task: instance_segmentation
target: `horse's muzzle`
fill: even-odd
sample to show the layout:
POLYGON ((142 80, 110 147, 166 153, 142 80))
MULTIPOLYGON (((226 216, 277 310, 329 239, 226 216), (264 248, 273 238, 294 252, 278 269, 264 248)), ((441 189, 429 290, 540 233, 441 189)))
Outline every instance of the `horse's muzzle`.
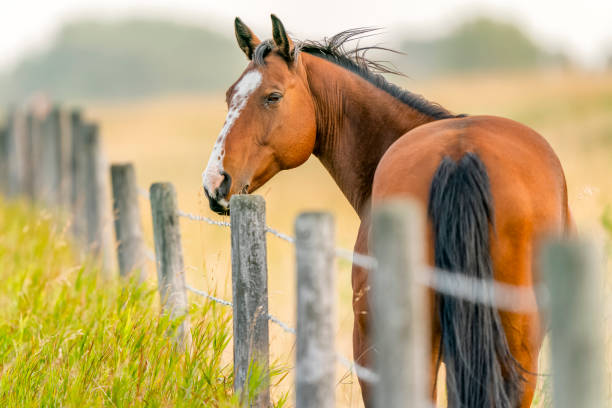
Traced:
POLYGON ((229 203, 226 197, 229 193, 231 185, 231 176, 223 170, 222 174, 223 180, 219 186, 215 191, 211 193, 204 187, 204 191, 206 196, 209 201, 210 209, 218 214, 223 215, 229 215, 229 203))

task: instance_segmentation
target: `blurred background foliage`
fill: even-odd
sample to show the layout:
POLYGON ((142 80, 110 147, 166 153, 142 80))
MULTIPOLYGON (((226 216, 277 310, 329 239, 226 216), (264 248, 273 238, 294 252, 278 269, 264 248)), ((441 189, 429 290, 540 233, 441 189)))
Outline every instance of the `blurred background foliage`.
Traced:
POLYGON ((141 19, 132 19, 120 21, 100 21, 86 20, 69 23, 62 28, 48 49, 25 57, 0 80, 7 88, 1 95, 5 98, 12 99, 42 90, 61 99, 103 99, 141 97, 168 93, 216 90, 228 83, 244 64, 244 58, 237 48, 234 40, 201 27, 168 21, 141 19))
MULTIPOLYGON (((222 34, 202 26, 155 19, 140 18, 108 21, 102 20, 78 20, 65 24, 45 50, 32 51, 5 72, 0 72, 0 102, 6 102, 40 90, 60 99, 128 99, 175 93, 200 92, 223 90, 234 80, 245 65, 245 59, 228 33, 222 34)), ((475 17, 464 21, 442 37, 415 39, 413 35, 397 32, 395 44, 384 44, 397 48, 403 55, 382 55, 408 75, 421 78, 459 73, 498 71, 521 71, 551 68, 567 69, 573 62, 564 54, 545 51, 515 24, 484 17, 475 17)))
POLYGON ((429 40, 403 40, 400 48, 407 56, 401 60, 405 63, 405 72, 423 75, 462 72, 497 71, 531 70, 541 68, 568 68, 571 63, 568 57, 562 53, 553 53, 543 50, 526 34, 516 25, 484 17, 480 17, 463 22, 448 34, 442 37, 429 40))

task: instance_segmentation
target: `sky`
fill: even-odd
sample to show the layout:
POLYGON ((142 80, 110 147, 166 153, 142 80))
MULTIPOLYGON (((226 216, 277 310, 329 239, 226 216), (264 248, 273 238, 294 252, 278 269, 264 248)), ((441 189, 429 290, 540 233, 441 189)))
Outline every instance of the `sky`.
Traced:
POLYGON ((297 38, 317 39, 351 27, 375 26, 387 29, 377 41, 392 45, 392 34, 400 31, 424 37, 441 35, 466 18, 484 14, 517 23, 540 44, 553 51, 564 51, 586 67, 595 69, 605 64, 605 56, 612 54, 612 0, 420 0, 300 0, 105 0, 0 0, 3 4, 0 19, 0 69, 9 67, 31 50, 44 48, 63 23, 81 17, 89 17, 110 19, 123 17, 148 16, 167 18, 208 25, 229 36, 233 36, 233 17, 240 16, 262 39, 271 37, 269 13, 275 13, 283 22, 287 30, 297 38))

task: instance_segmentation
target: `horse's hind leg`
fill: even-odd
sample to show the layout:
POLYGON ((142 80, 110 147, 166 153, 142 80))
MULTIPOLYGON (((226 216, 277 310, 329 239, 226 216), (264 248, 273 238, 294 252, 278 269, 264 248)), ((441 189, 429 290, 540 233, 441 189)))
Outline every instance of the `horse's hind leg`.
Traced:
POLYGON ((530 240, 516 240, 512 243, 506 242, 506 251, 498 251, 503 248, 497 247, 497 251, 493 253, 495 276, 496 280, 525 288, 530 295, 519 303, 529 311, 518 313, 501 310, 499 311, 502 325, 504 330, 510 351, 521 367, 518 371, 524 380, 521 385, 521 392, 519 399, 521 408, 530 408, 535 391, 538 377, 538 360, 541 344, 545 333, 543 329, 535 292, 528 290, 534 287, 533 263, 531 245, 530 240))
POLYGON ((504 328, 509 345, 510 351, 521 367, 519 371, 524 380, 519 398, 520 403, 518 406, 522 408, 530 408, 536 388, 538 375, 538 358, 542 339, 541 338, 539 316, 535 315, 520 315, 512 313, 502 313, 501 315, 504 328))

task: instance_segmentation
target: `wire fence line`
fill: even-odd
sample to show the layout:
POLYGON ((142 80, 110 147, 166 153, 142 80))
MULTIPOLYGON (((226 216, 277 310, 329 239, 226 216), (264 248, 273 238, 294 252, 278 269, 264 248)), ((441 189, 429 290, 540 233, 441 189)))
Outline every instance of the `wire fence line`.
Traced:
MULTIPOLYGON (((195 294, 199 295, 219 304, 229 307, 233 308, 233 303, 220 298, 214 296, 204 291, 197 289, 193 287, 188 284, 185 284, 185 288, 195 294)), ((281 320, 277 317, 271 314, 268 314, 268 319, 279 326, 286 332, 294 335, 296 334, 295 329, 291 327, 286 323, 281 320)), ((145 256, 150 260, 154 262, 156 261, 154 252, 147 248, 145 251, 145 256)))
MULTIPOLYGON (((534 290, 500 282, 470 277, 461 273, 445 271, 434 267, 424 266, 421 273, 419 283, 439 293, 460 299, 508 311, 520 313, 530 313, 538 310, 534 290)), ((333 252, 337 258, 346 260, 369 271, 376 271, 378 264, 377 259, 369 255, 355 252, 344 248, 336 247, 333 252)), ((362 366, 340 354, 335 352, 337 361, 361 380, 374 384, 379 380, 378 374, 367 367, 362 366)), ((187 219, 221 227, 232 227, 230 222, 215 220, 211 218, 183 211, 179 209, 176 215, 187 219)), ((233 303, 214 296, 186 284, 186 289, 193 293, 224 306, 233 308, 233 303)), ((290 244, 295 246, 295 238, 266 225, 265 231, 290 244)), ((277 325, 286 333, 296 335, 296 330, 272 314, 268 314, 267 319, 277 325)), ((545 290, 537 290, 540 300, 546 304, 547 298, 545 290)), ((139 193, 145 198, 150 199, 143 189, 139 189, 139 193)), ((152 250, 147 256, 152 257, 152 250)))
POLYGON ((439 293, 475 303, 479 303, 491 307, 518 313, 527 313, 539 311, 535 297, 539 296, 539 302, 543 305, 548 304, 548 296, 544 287, 529 288, 509 284, 489 279, 485 280, 468 276, 464 274, 431 267, 424 267, 420 277, 419 283, 439 293))
MULTIPOLYGON (((187 290, 188 290, 196 294, 206 298, 219 304, 233 308, 233 306, 232 302, 231 302, 218 298, 198 289, 194 288, 187 284, 185 286, 187 290)), ((270 318, 270 314, 268 317, 270 318)))
MULTIPOLYGON (((209 294, 201 290, 194 288, 186 283, 186 289, 196 294, 206 298, 210 300, 228 307, 233 308, 233 303, 216 297, 209 294)), ((291 327, 277 317, 271 314, 267 314, 267 319, 278 325, 282 330, 288 333, 295 335, 296 333, 295 329, 291 327)))
POLYGON ((379 382, 379 377, 377 373, 348 359, 340 354, 336 353, 336 357, 340 363, 352 372, 354 372, 357 377, 365 381, 373 384, 379 382))
MULTIPOLYGON (((368 368, 360 365, 348 359, 339 353, 335 353, 337 361, 353 373, 359 378, 370 383, 374 383, 378 381, 378 375, 368 368)), ((206 298, 210 300, 228 307, 233 308, 233 303, 213 296, 203 291, 186 284, 185 288, 193 293, 206 298)), ((267 315, 268 320, 276 324, 284 331, 295 336, 297 334, 296 329, 290 326, 272 314, 267 315)))
MULTIPOLYGON (((352 251, 347 249, 339 247, 335 249, 335 254, 337 257, 353 263, 361 267, 368 269, 374 269, 377 264, 376 259, 370 256, 352 251)), ((176 214, 179 216, 194 221, 204 222, 208 224, 224 227, 231 227, 231 223, 224 221, 220 221, 204 216, 183 211, 179 209, 176 214)), ((295 238, 276 229, 266 225, 265 231, 278 238, 291 244, 295 244, 295 238)), ((149 201, 149 196, 146 190, 139 187, 138 190, 140 196, 149 201)))
MULTIPOLYGON (((336 353, 336 357, 339 363, 352 372, 359 378, 370 383, 374 383, 378 381, 378 375, 368 368, 360 365, 353 361, 348 359, 340 353, 336 353)), ((193 287, 189 284, 185 284, 186 289, 195 294, 222 305, 233 309, 233 303, 214 296, 206 292, 193 287)), ((268 314, 267 319, 276 324, 284 331, 295 336, 297 334, 295 329, 272 314, 268 314)), ((147 248, 144 253, 148 259, 155 262, 155 256, 152 250, 147 248)), ((279 233, 281 235, 286 236, 285 234, 279 233)))
MULTIPOLYGON (((339 363, 362 380, 372 383, 376 383, 378 380, 378 375, 368 368, 360 365, 348 359, 340 353, 336 353, 336 357, 339 363)), ((233 309, 233 303, 214 296, 204 291, 195 288, 188 284, 184 284, 186 289, 195 294, 222 305, 233 309)), ((272 314, 268 314, 267 319, 280 327, 285 332, 295 336, 297 334, 296 329, 290 326, 272 314)), ((155 257, 153 253, 149 248, 145 253, 147 257, 155 263, 155 257)))
MULTIPOLYGON (((474 278, 458 272, 451 272, 433 267, 423 267, 420 283, 439 293, 475 303, 479 303, 488 306, 513 312, 522 313, 534 312, 538 310, 537 304, 534 300, 536 295, 540 296, 540 304, 547 304, 547 298, 546 291, 539 287, 535 291, 531 288, 517 286, 493 280, 485 280, 474 278)), ((339 247, 334 249, 336 257, 349 261, 358 266, 368 270, 375 271, 378 264, 376 258, 365 254, 359 253, 339 247)), ((231 227, 229 222, 216 221, 210 218, 189 213, 179 210, 177 215, 195 221, 200 221, 215 225, 226 227, 231 227)), ((265 227, 267 232, 291 244, 295 244, 295 239, 289 235, 267 226, 265 227)))
POLYGON ((198 215, 190 213, 185 212, 181 210, 178 210, 177 213, 178 216, 183 217, 189 219, 193 221, 198 221, 207 223, 213 225, 224 227, 231 227, 231 224, 228 222, 215 220, 208 217, 198 215))
POLYGON ((268 226, 266 226, 265 230, 266 232, 271 234, 282 240, 283 240, 292 244, 295 244, 295 238, 292 237, 268 226))

